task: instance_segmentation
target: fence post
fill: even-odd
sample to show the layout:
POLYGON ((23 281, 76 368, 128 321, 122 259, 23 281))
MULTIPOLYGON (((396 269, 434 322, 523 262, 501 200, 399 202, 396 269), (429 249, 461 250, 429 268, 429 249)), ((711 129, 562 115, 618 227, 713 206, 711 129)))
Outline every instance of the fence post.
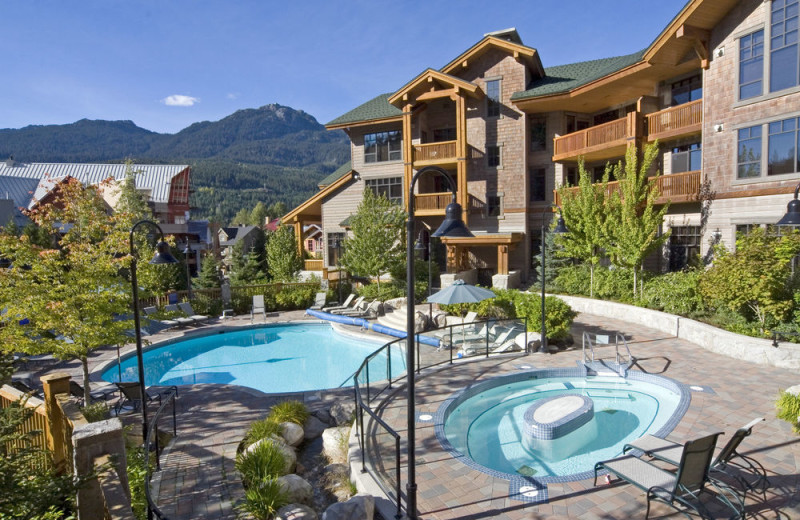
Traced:
POLYGON ((56 372, 41 377, 40 381, 43 386, 45 409, 48 427, 46 433, 47 443, 53 457, 54 468, 60 473, 64 470, 67 453, 67 448, 64 442, 64 418, 61 409, 58 405, 56 397, 57 394, 69 393, 69 387, 70 377, 68 373, 56 372))

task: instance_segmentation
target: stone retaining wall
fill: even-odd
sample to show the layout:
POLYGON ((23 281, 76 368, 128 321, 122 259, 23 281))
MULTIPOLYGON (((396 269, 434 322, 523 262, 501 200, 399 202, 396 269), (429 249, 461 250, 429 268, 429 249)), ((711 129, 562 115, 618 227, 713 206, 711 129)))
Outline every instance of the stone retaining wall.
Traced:
POLYGON ((774 347, 771 340, 749 337, 726 331, 698 321, 636 306, 607 301, 572 296, 554 295, 572 307, 574 311, 617 319, 652 328, 698 345, 710 351, 754 363, 773 366, 800 372, 800 345, 781 341, 778 348, 774 347))

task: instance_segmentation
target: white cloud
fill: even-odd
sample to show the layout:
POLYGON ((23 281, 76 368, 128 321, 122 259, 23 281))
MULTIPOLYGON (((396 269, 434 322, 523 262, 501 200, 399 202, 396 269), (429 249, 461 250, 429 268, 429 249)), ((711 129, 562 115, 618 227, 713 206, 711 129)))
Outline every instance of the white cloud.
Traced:
POLYGON ((188 107, 200 102, 199 98, 183 95, 170 95, 162 100, 163 103, 168 106, 175 106, 188 107))
POLYGON ((232 100, 233 100, 237 99, 240 95, 240 93, 236 92, 234 93, 229 93, 226 95, 227 99, 232 100))

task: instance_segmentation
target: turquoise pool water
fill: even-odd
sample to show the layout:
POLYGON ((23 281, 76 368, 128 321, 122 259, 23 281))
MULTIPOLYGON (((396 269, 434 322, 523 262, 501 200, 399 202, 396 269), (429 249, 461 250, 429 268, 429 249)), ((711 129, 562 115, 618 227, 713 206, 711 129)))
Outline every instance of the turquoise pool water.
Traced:
MULTIPOLYGON (((385 342, 361 340, 338 334, 329 324, 286 324, 259 328, 224 332, 181 341, 148 350, 143 354, 146 385, 183 385, 203 383, 219 383, 245 386, 267 393, 280 393, 306 391, 353 386, 352 376, 366 357, 380 347, 385 342)), ((135 354, 122 359, 121 367, 115 364, 103 372, 102 378, 108 382, 120 381, 120 368, 122 381, 139 381, 135 354)), ((399 350, 395 350, 391 360, 392 376, 405 372, 405 361, 399 350)), ((385 357, 374 361, 375 366, 389 366, 385 357)))
POLYGON ((670 426, 683 403, 680 391, 652 382, 612 377, 554 377, 538 378, 534 377, 505 383, 500 377, 493 386, 490 381, 482 391, 469 393, 473 396, 454 401, 444 421, 444 435, 453 448, 479 465, 500 472, 538 478, 560 477, 593 471, 594 463, 621 455, 624 444, 646 433, 655 433, 670 426), (523 414, 538 400, 570 393, 589 397, 594 403, 594 416, 592 420, 571 432, 552 440, 534 439, 524 432, 523 414))

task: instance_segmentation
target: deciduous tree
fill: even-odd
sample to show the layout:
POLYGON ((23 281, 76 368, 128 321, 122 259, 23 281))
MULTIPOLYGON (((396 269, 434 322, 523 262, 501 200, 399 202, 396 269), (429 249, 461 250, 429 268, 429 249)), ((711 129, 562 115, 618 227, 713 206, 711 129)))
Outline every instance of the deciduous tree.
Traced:
POLYGON ((293 229, 288 226, 282 226, 269 236, 266 246, 266 254, 270 275, 273 281, 287 282, 294 281, 303 266, 303 261, 297 250, 297 244, 295 240, 293 229))

